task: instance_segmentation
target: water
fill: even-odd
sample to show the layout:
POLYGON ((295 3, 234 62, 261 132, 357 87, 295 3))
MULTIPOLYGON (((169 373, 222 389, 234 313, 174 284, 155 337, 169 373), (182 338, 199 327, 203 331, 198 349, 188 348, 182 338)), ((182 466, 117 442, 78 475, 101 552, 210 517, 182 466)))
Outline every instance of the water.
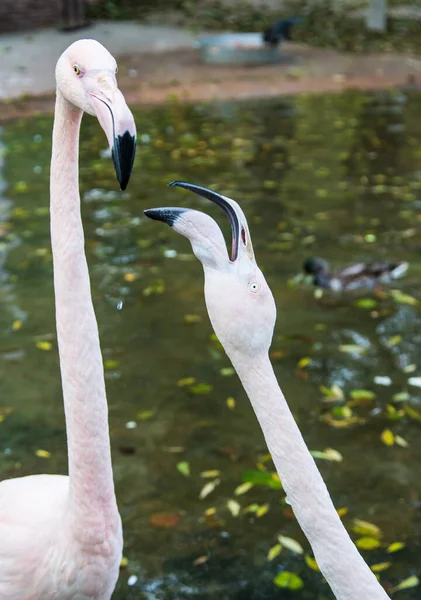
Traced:
MULTIPOLYGON (((135 112, 140 140, 134 172, 127 192, 119 193, 103 133, 93 118, 84 118, 81 145, 81 190, 88 259, 106 369, 116 489, 124 523, 127 566, 123 569, 114 598, 152 600, 189 599, 260 600, 272 598, 326 599, 332 596, 319 574, 308 567, 303 557, 285 548, 271 563, 265 559, 280 533, 301 542, 307 555, 309 548, 289 510, 281 490, 257 485, 243 496, 233 496, 245 470, 254 469, 266 452, 262 434, 236 376, 223 370, 231 366, 212 335, 203 300, 203 273, 186 240, 163 225, 143 218, 143 208, 181 205, 204 209, 218 219, 229 242, 229 225, 215 206, 165 184, 179 178, 215 188, 240 202, 249 220, 256 256, 274 292, 279 313, 272 350, 277 375, 311 451, 333 448, 342 454, 343 462, 317 461, 337 506, 349 508, 343 520, 350 530, 354 517, 376 524, 383 531, 380 548, 362 551, 368 563, 391 562, 380 578, 390 588, 418 572, 421 533, 420 422, 403 411, 421 409, 421 391, 408 383, 408 378, 420 376, 421 323, 419 306, 395 301, 390 295, 315 298, 313 287, 293 283, 307 255, 321 255, 337 265, 376 258, 411 261, 410 275, 393 287, 419 300, 421 231, 419 212, 421 197, 421 96, 389 93, 311 96, 272 101, 185 106, 176 104, 135 112), (341 387, 347 400, 354 389, 374 391, 374 399, 356 402, 343 412, 343 402, 326 403, 319 386, 341 387), (273 578, 283 569, 298 573, 305 586, 296 592, 275 588, 273 578), (235 498, 242 506, 270 504, 269 511, 261 517, 248 513, 233 517, 226 502, 235 498), (213 388, 200 395, 176 383, 190 377, 213 388), (379 436, 388 429, 408 443, 408 447, 384 445, 379 436), (220 483, 207 498, 198 499, 204 484, 219 478, 220 483), (399 540, 406 548, 388 555, 386 547, 399 540), (351 417, 359 421, 345 428, 331 425, 351 417), (390 387, 373 383, 376 376, 391 377, 390 387), (183 461, 189 462, 190 476, 183 475, 176 466, 183 461), (211 470, 221 471, 207 480, 199 474, 211 470), (236 400, 234 410, 226 405, 229 396, 236 400), (203 514, 214 507, 217 515, 203 514), (345 353, 343 346, 358 346, 345 353)), ((2 157, 0 167, 0 370, 1 385, 0 477, 66 471, 65 434, 54 325, 51 252, 49 242, 48 185, 52 119, 45 117, 7 123, 1 131, 2 157), (37 450, 48 450, 50 457, 37 456, 37 450)), ((419 598, 417 587, 397 594, 403 600, 419 598)))

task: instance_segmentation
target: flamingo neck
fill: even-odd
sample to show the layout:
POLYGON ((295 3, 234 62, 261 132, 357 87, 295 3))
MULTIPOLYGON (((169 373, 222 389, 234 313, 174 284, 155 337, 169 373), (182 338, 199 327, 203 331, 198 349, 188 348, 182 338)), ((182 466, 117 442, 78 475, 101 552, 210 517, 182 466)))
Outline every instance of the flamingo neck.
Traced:
POLYGON ((98 329, 91 297, 89 273, 84 248, 84 236, 81 216, 78 183, 78 158, 79 134, 82 112, 73 106, 57 91, 53 132, 50 193, 51 235, 53 259, 57 334, 67 433, 70 487, 70 502, 82 527, 83 517, 89 517, 94 513, 102 515, 106 512, 115 515, 117 511, 112 472, 106 393, 98 329))
POLYGON ((384 600, 388 597, 350 538, 336 511, 322 477, 308 449, 280 388, 269 359, 267 355, 256 359, 237 354, 230 356, 255 412, 288 500, 301 527, 311 546, 320 569, 338 600, 359 600, 366 598, 372 600, 384 600))

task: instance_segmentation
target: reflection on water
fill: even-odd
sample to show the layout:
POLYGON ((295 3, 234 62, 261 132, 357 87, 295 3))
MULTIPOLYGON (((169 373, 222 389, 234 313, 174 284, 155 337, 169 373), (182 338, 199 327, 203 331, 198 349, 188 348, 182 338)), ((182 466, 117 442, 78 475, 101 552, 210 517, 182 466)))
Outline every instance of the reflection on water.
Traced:
MULTIPOLYGON (((421 96, 384 93, 310 96, 247 104, 174 105, 136 113, 140 146, 129 190, 119 193, 101 130, 92 118, 85 117, 81 143, 81 191, 88 258, 106 368, 116 486, 125 528, 125 567, 114 598, 255 600, 273 598, 327 599, 332 597, 318 573, 309 568, 302 557, 285 549, 270 563, 266 557, 280 532, 297 540, 309 551, 280 490, 256 485, 244 495, 233 496, 245 470, 256 468, 267 450, 248 402, 223 352, 213 338, 203 302, 203 274, 185 239, 143 217, 143 208, 164 205, 188 205, 208 211, 228 230, 224 217, 205 201, 165 186, 171 179, 183 179, 214 187, 241 202, 250 222, 256 254, 276 297, 279 313, 272 351, 276 372, 311 450, 335 449, 343 455, 343 462, 318 461, 337 506, 349 508, 343 520, 350 529, 355 517, 377 524, 383 532, 380 548, 363 552, 369 564, 391 562, 380 578, 389 588, 417 572, 421 534, 420 423, 416 412, 421 396, 417 383, 421 345, 419 272, 421 159, 421 96), (305 258, 312 254, 325 256, 335 265, 374 258, 409 260, 412 268, 396 296, 315 299, 310 287, 290 285, 305 258), (284 567, 302 577, 305 587, 296 593, 275 589, 272 578, 284 567), (387 446, 380 438, 386 428, 409 446, 387 446), (226 505, 232 498, 251 511, 234 517, 226 505), (206 499, 198 499, 204 484, 220 480, 206 499), (395 554, 387 554, 385 547, 398 540, 407 546, 395 554), (267 503, 269 511, 251 512, 267 503), (181 465, 182 461, 189 463, 189 477, 181 465), (194 377, 199 387, 183 380, 194 377)), ((65 437, 54 323, 48 205, 51 118, 32 119, 7 124, 1 133, 0 202, 0 416, 0 477, 66 470, 65 437), (48 459, 35 455, 39 448, 52 453, 48 459)), ((416 588, 398 593, 402 600, 420 596, 416 588)))

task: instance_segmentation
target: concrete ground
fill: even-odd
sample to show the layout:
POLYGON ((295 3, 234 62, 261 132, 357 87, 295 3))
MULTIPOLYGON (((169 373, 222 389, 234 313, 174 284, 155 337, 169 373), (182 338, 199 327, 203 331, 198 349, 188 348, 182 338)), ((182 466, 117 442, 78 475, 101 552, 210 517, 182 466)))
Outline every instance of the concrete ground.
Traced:
POLYGON ((54 68, 60 54, 73 42, 82 38, 93 38, 103 43, 112 54, 117 57, 131 52, 163 52, 192 47, 193 36, 186 31, 175 27, 144 26, 130 22, 97 22, 90 27, 71 33, 64 33, 54 29, 45 29, 28 33, 18 33, 0 36, 0 99, 15 97, 25 94, 42 94, 54 90, 54 68))
POLYGON ((302 44, 288 43, 281 47, 281 59, 279 64, 252 67, 203 64, 199 50, 193 48, 194 36, 181 28, 167 26, 141 25, 129 22, 99 22, 89 28, 70 34, 51 29, 31 33, 0 36, 0 122, 12 118, 27 116, 35 111, 52 112, 54 100, 54 66, 61 52, 76 39, 91 37, 99 40, 118 58, 119 66, 118 82, 129 103, 135 105, 160 103, 175 95, 180 101, 193 101, 233 99, 291 94, 306 92, 339 91, 346 89, 377 89, 389 87, 421 87, 421 56, 385 54, 346 54, 327 49, 309 47, 302 44))

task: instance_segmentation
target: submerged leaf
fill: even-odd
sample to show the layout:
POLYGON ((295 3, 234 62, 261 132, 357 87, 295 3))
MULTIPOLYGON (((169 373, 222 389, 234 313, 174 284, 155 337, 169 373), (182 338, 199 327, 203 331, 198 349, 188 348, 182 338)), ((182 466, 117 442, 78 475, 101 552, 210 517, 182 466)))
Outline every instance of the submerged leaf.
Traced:
POLYGON ((266 485, 274 489, 282 489, 282 485, 278 478, 276 473, 274 473, 267 471, 262 471, 255 469, 251 469, 243 472, 241 476, 243 481, 249 483, 257 485, 266 485))
POLYGON ((137 414, 137 418, 142 421, 148 420, 152 418, 155 414, 155 410, 146 410, 137 414))
POLYGON ((202 395, 210 393, 212 391, 213 387, 212 385, 205 383, 198 383, 198 384, 190 386, 189 389, 190 392, 196 395, 202 395))
POLYGON ((179 387, 183 387, 193 385, 195 382, 196 384, 196 378, 192 377, 188 377, 178 380, 176 385, 179 387))
POLYGON ((176 513, 164 512, 157 512, 159 513, 154 513, 149 517, 148 521, 151 525, 155 527, 168 528, 172 528, 177 526, 180 520, 180 515, 176 513))
POLYGON ((219 476, 220 475, 220 471, 215 469, 213 470, 209 470, 201 472, 200 475, 203 478, 214 478, 219 476))
POLYGON ((355 389, 350 391, 349 396, 354 400, 370 400, 374 399, 376 395, 373 391, 361 389, 355 389))

